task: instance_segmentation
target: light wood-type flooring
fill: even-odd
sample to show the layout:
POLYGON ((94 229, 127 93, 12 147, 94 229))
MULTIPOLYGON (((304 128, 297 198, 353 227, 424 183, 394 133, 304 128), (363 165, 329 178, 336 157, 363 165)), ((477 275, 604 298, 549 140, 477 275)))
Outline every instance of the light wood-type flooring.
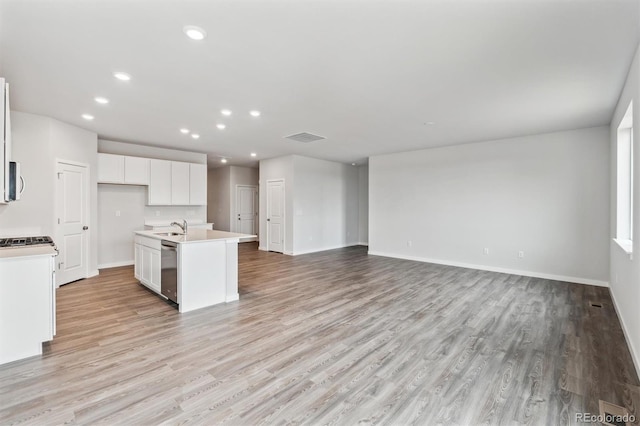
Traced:
POLYGON ((387 425, 522 424, 551 425, 576 423, 576 412, 598 413, 599 398, 624 406, 639 416, 640 386, 607 289, 603 288, 366 255, 366 247, 354 247, 294 257, 257 251, 255 244, 241 244, 239 257, 240 301, 183 314, 136 282, 131 266, 102 270, 99 276, 64 286, 58 290, 58 333, 53 342, 45 345, 45 355, 0 367, 0 424, 221 424, 244 425, 267 424, 380 424, 387 425))

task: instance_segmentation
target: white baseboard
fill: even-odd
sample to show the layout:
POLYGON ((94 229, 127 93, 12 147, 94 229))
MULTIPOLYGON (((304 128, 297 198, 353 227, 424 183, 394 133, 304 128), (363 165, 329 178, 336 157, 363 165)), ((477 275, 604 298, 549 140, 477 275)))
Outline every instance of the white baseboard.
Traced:
POLYGON ((228 296, 225 298, 225 302, 227 303, 240 300, 239 299, 239 293, 234 293, 236 294, 228 296))
POLYGON ((401 259, 452 266, 473 269, 495 272, 539 278, 574 283, 598 286, 603 287, 609 287, 609 283, 605 281, 595 280, 586 278, 566 276, 506 268, 491 266, 472 264, 461 262, 427 258, 412 256, 408 256, 369 250, 367 254, 401 259))
POLYGON ((368 246, 368 242, 360 242, 356 243, 356 245, 364 246, 368 246))
POLYGON ((332 246, 315 249, 300 251, 293 253, 287 253, 285 254, 290 254, 294 256, 307 254, 314 253, 331 250, 359 245, 359 243, 349 243, 345 245, 342 245, 332 246))
POLYGON ((99 271, 97 268, 96 270, 90 271, 88 277, 86 278, 89 278, 94 277, 99 275, 99 271))
POLYGON ((258 250, 264 251, 268 251, 266 247, 262 246, 258 246, 258 250))
POLYGON ((133 260, 130 260, 126 261, 115 262, 100 264, 98 265, 98 269, 112 268, 115 267, 127 266, 134 265, 134 261, 133 260))
POLYGON ((633 361, 637 376, 640 377, 640 352, 634 347, 633 342, 630 337, 630 334, 627 327, 623 317, 620 315, 620 311, 614 293, 610 287, 609 292, 611 296, 613 303, 615 311, 620 322, 622 327, 623 333, 633 361))

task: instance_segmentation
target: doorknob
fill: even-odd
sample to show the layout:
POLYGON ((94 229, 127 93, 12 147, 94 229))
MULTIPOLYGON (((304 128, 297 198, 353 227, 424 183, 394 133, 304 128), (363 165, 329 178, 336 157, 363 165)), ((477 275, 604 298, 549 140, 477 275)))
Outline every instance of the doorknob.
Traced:
POLYGON ((268 218, 267 221, 270 221, 270 218, 268 218))
POLYGON ((82 230, 83 229, 84 230, 88 230, 89 229, 88 226, 83 226, 82 230))
POLYGON ((240 216, 239 218, 238 216, 238 220, 241 220, 240 216))

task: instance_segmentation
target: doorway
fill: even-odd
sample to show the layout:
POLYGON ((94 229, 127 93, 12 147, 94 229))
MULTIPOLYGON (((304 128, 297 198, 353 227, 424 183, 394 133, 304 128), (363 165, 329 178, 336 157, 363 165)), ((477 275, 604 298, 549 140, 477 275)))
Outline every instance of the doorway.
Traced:
MULTIPOLYGON (((236 197, 235 195, 236 204, 235 208, 236 216, 234 223, 234 231, 240 233, 255 235, 257 234, 258 201, 258 188, 254 185, 236 185, 236 197)), ((252 239, 248 239, 245 241, 255 241, 256 238, 252 239)))
POLYGON ((267 240, 266 249, 269 251, 284 253, 285 223, 285 184, 284 179, 279 179, 275 180, 267 180, 267 240))
POLYGON ((57 286, 88 277, 89 241, 89 180, 88 165, 72 162, 58 161, 56 168, 57 175, 56 208, 57 219, 56 224, 56 244, 59 251, 56 267, 56 282, 57 286))

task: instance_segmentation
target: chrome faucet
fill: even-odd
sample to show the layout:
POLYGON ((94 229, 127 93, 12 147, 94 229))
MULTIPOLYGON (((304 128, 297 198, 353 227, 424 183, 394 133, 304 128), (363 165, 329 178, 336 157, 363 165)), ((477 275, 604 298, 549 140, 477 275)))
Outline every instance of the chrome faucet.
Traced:
POLYGON ((184 234, 185 234, 186 236, 188 227, 187 222, 185 219, 183 219, 181 224, 177 222, 173 222, 169 225, 172 226, 174 226, 175 225, 181 228, 184 234))

